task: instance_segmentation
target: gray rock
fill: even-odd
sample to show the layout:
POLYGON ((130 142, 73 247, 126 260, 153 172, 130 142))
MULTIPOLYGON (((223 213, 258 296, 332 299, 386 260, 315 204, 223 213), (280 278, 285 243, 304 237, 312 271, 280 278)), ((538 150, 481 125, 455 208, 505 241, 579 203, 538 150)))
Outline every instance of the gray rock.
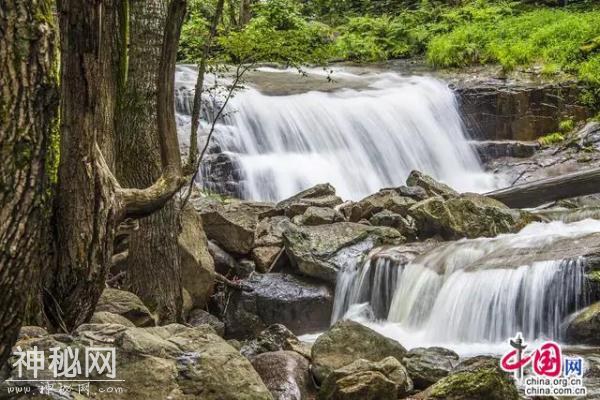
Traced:
POLYGON ((329 325, 333 302, 333 292, 329 286, 321 282, 308 278, 279 273, 255 274, 248 279, 244 281, 244 285, 253 291, 246 291, 235 290, 231 294, 225 312, 224 319, 226 330, 226 337, 243 339, 254 337, 267 327, 273 324, 283 324, 297 335, 316 332, 326 329, 329 325))
POLYGON ((115 324, 122 325, 126 327, 136 327, 131 321, 124 317, 120 315, 109 312, 103 311, 99 312, 95 312, 91 318, 90 323, 95 324, 115 324))
POLYGON ((157 325, 154 317, 138 296, 130 292, 109 288, 105 288, 97 304, 95 312, 108 312, 122 316, 132 322, 135 326, 144 327, 157 325))
POLYGON ((318 381, 322 382, 335 370, 345 366, 359 359, 363 359, 376 362, 390 356, 401 362, 407 352, 401 344, 378 333, 354 321, 339 321, 317 339, 312 348, 313 372, 318 381))
POLYGON ((264 203, 240 202, 230 202, 230 203, 206 205, 199 210, 202 217, 205 232, 209 239, 218 243, 220 247, 229 252, 240 255, 248 255, 254 247, 255 235, 256 227, 259 219, 258 215, 273 208, 272 204, 264 203))
POLYGON ((329 224, 336 222, 340 222, 344 221, 344 216, 340 212, 335 210, 332 208, 311 206, 300 216, 294 217, 296 218, 300 217, 298 222, 302 225, 306 225, 311 226, 329 224))
POLYGON ((568 342, 575 343, 575 344, 600 345, 600 301, 585 308, 577 313, 568 324, 566 332, 568 342))
POLYGON ((512 378, 506 373, 500 369, 499 360, 493 357, 479 356, 461 362, 452 373, 439 381, 418 396, 421 399, 444 399, 467 400, 516 400, 520 398, 519 394, 512 378))
POLYGON ((368 221, 374 226, 384 226, 396 229, 399 232, 405 237, 411 239, 415 239, 418 233, 415 220, 408 214, 405 218, 401 215, 388 210, 383 210, 372 216, 368 221))
POLYGON ((181 231, 178 238, 183 287, 189 294, 191 301, 193 307, 204 307, 213 292, 214 282, 214 272, 215 268, 213 259, 210 253, 207 238, 203 228, 202 219, 198 213, 191 207, 187 207, 182 213, 181 222, 181 231))
POLYGON ((252 364, 254 368, 260 376, 275 400, 303 400, 315 397, 316 391, 310 373, 308 360, 297 353, 288 351, 275 351, 260 354, 252 359, 252 364))
POLYGON ((302 342, 288 329, 284 325, 278 324, 274 324, 262 331, 257 337, 246 342, 241 349, 241 353, 249 359, 259 354, 284 350, 296 352, 310 360, 310 346, 302 342))
POLYGON ((336 194, 335 189, 329 184, 319 184, 295 195, 278 203, 276 207, 279 210, 286 216, 290 218, 303 214, 310 206, 332 208, 342 203, 342 201, 336 194))
POLYGON ((303 274, 328 281, 334 284, 338 272, 347 261, 357 259, 374 247, 385 244, 399 244, 405 240, 397 230, 385 227, 374 227, 353 223, 343 222, 326 225, 301 227, 288 223, 284 236, 286 252, 292 264, 303 274))
POLYGON ((19 331, 18 340, 20 340, 30 338, 37 338, 46 336, 48 334, 47 330, 41 327, 35 326, 22 326, 19 331))
POLYGON ((319 392, 319 400, 342 400, 365 399, 382 400, 386 399, 395 400, 405 396, 414 387, 405 367, 395 357, 387 357, 378 362, 375 362, 359 359, 347 365, 332 372, 324 381, 319 392))
POLYGON ((187 322, 190 326, 195 327, 202 325, 208 325, 213 328, 218 335, 223 337, 225 328, 223 322, 213 315, 201 309, 193 309, 190 313, 187 322))
POLYGON ((400 195, 396 189, 383 189, 382 190, 355 203, 349 203, 341 207, 341 210, 349 221, 353 222, 357 222, 364 219, 368 220, 374 215, 385 210, 404 216, 412 205, 417 202, 411 197, 400 195))
POLYGON ((403 364, 407 368, 409 375, 414 383, 414 388, 423 390, 435 383, 449 374, 459 364, 459 355, 450 350, 438 347, 432 347, 430 348, 419 348, 411 349, 406 355, 403 360, 403 364))
POLYGON ((264 273, 270 272, 271 268, 278 256, 282 250, 282 246, 265 246, 263 247, 255 247, 252 251, 252 258, 255 264, 256 268, 259 272, 264 273))
MULTIPOLYGON (((272 396, 248 360, 221 338, 209 326, 191 328, 176 324, 159 327, 145 328, 134 328, 108 324, 87 324, 79 327, 73 335, 52 335, 45 337, 20 341, 16 345, 27 351, 35 346, 46 354, 45 365, 49 364, 50 348, 57 347, 64 350, 67 346, 79 352, 81 365, 84 365, 85 347, 116 347, 116 379, 124 379, 126 391, 125 398, 133 400, 162 399, 185 400, 201 399, 206 400, 271 400, 272 396)), ((114 384, 102 382, 91 382, 90 392, 95 394, 94 399, 104 400, 115 399, 115 393, 98 390, 114 384)), ((43 380, 53 379, 51 369, 38 371, 38 379, 43 380)), ((12 379, 33 379, 33 370, 24 370, 23 378, 18 378, 16 369, 12 379)), ((0 385, 0 391, 6 394, 8 385, 19 385, 15 382, 5 382, 0 385)), ((28 386, 44 385, 42 383, 28 382, 28 386)), ((92 378, 101 378, 106 375, 93 375, 92 378)))
POLYGON ((450 198, 459 194, 455 190, 448 186, 419 171, 411 171, 411 173, 407 179, 407 185, 410 187, 420 187, 425 190, 428 196, 441 196, 445 198, 450 198))

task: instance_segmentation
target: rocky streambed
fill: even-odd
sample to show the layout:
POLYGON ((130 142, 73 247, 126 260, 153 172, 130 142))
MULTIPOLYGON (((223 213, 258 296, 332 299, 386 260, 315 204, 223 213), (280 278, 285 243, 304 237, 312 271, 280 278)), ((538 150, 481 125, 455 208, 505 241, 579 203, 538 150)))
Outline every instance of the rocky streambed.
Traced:
MULTIPOLYGON (((385 189, 357 201, 343 201, 330 184, 320 184, 278 203, 245 201, 197 192, 184 210, 180 240, 185 292, 185 322, 158 327, 153 313, 133 294, 113 287, 105 290, 92 320, 71 334, 50 334, 37 327, 23 327, 17 344, 21 349, 62 347, 115 346, 117 353, 117 370, 128 399, 403 399, 517 399, 523 397, 508 375, 500 370, 497 351, 481 351, 481 356, 465 355, 441 346, 419 346, 391 338, 372 321, 333 320, 340 275, 344 270, 365 268, 366 256, 393 259, 398 270, 434 250, 459 244, 469 238, 480 240, 517 232, 533 223, 541 226, 569 214, 574 221, 576 213, 599 206, 600 202, 594 196, 566 201, 533 210, 517 210, 479 194, 461 193, 415 170, 403 186, 385 189), (318 332, 317 340, 301 341, 318 332)), ((585 355, 587 366, 585 378, 592 399, 599 385, 597 372, 599 356, 594 347, 600 345, 600 278, 600 240, 593 228, 575 236, 566 235, 543 245, 514 247, 514 254, 499 249, 464 270, 517 268, 525 264, 543 268, 542 261, 585 259, 583 290, 587 299, 564 316, 565 328, 557 339, 577 346, 567 351, 585 355)), ((555 156, 567 158, 572 146, 552 150, 555 156)), ((524 160, 544 169, 532 160, 543 156, 545 149, 524 160)), ((1 397, 9 386, 24 385, 6 380, 1 397)), ((97 394, 96 398, 119 398, 112 394, 97 394)), ((98 390, 102 383, 91 384, 98 390)))

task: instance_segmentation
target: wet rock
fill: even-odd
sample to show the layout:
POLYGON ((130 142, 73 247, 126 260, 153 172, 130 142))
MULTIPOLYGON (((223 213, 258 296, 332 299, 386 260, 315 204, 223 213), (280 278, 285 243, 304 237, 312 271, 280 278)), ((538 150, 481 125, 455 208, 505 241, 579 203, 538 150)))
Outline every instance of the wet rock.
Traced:
POLYGON ((132 322, 135 326, 142 327, 154 326, 156 323, 154 317, 138 296, 130 292, 109 288, 105 288, 97 304, 95 312, 108 312, 122 316, 132 322))
POLYGON ((385 227, 373 227, 355 223, 343 222, 328 225, 300 227, 290 223, 286 227, 284 238, 285 248, 288 256, 293 265, 303 274, 335 283, 337 273, 346 262, 354 261, 373 248, 380 245, 401 243, 404 239, 398 231, 385 227))
POLYGON ((452 197, 458 195, 458 192, 446 185, 419 171, 411 171, 411 173, 407 179, 407 185, 410 187, 420 187, 425 190, 425 191, 429 197, 434 196, 441 196, 446 198, 452 197))
POLYGON ((417 398, 424 399, 481 400, 516 400, 520 398, 519 394, 513 381, 507 374, 500 369, 498 359, 491 357, 481 356, 466 360, 459 364, 451 374, 440 380, 424 392, 418 395, 417 398))
POLYGON ((322 207, 317 207, 311 206, 300 216, 296 216, 300 225, 304 225, 313 226, 319 225, 330 224, 336 222, 340 222, 344 221, 344 216, 338 211, 332 208, 322 207))
POLYGON ((426 190, 418 186, 401 186, 392 189, 402 196, 412 198, 413 200, 420 201, 426 199, 428 196, 426 190))
POLYGON ((100 312, 95 312, 91 318, 90 323, 95 324, 115 324, 122 325, 126 327, 135 327, 134 323, 124 317, 120 315, 109 312, 102 311, 100 312))
POLYGON ((252 364, 266 386, 270 391, 275 400, 302 400, 314 398, 316 393, 309 368, 309 363, 307 359, 297 353, 288 351, 274 351, 260 354, 252 359, 252 364))
POLYGON ((459 355, 448 349, 437 347, 430 348, 415 348, 410 350, 403 359, 403 364, 405 365, 409 375, 412 379, 415 388, 423 390, 445 377, 456 367, 459 361, 459 355))
POLYGON ((266 246, 264 247, 257 247, 252 250, 252 258, 256 266, 256 270, 262 273, 270 272, 271 268, 277 257, 280 253, 283 247, 279 246, 266 246))
POLYGON ((382 211, 387 210, 396 214, 405 215, 409 208, 417 202, 411 197, 403 196, 393 189, 384 189, 359 201, 342 208, 341 210, 351 222, 357 222, 363 219, 369 219, 374 215, 382 211))
POLYGON ((416 204, 409 210, 409 214, 416 220, 421 238, 439 235, 448 240, 463 238, 492 237, 502 233, 515 232, 534 220, 531 216, 531 221, 527 219, 528 214, 510 209, 500 202, 484 196, 473 194, 465 194, 447 199, 440 196, 433 197, 416 204))
POLYGON ((214 240, 218 245, 228 252, 240 255, 248 255, 254 247, 255 236, 255 232, 258 221, 258 215, 274 207, 267 203, 239 202, 233 202, 222 204, 213 204, 200 208, 200 213, 202 217, 205 232, 210 240, 214 240))
POLYGON ((504 157, 523 158, 527 158, 533 156, 541 147, 538 142, 502 141, 482 141, 478 142, 473 142, 472 145, 477 152, 482 162, 486 163, 492 160, 504 157))
POLYGON ((248 277, 254 270, 254 266, 249 266, 237 260, 218 246, 215 242, 209 241, 208 246, 209 251, 212 256, 215 263, 215 268, 216 272, 228 277, 244 279, 248 277))
POLYGON ((181 223, 181 231, 178 238, 183 287, 189 294, 191 301, 193 307, 204 307, 213 292, 214 282, 214 262, 209 250, 207 238, 203 228, 202 218, 193 208, 188 207, 182 212, 181 223))
POLYGON ((276 208, 282 212, 286 216, 290 218, 303 214, 310 206, 332 208, 342 203, 342 200, 336 195, 335 188, 329 184, 320 184, 299 193, 277 204, 276 208))
POLYGON ((600 345, 600 301, 585 308, 576 314, 568 324, 566 333, 568 341, 575 344, 600 345))
POLYGON ((283 246, 283 234, 285 226, 290 220, 290 219, 284 216, 274 216, 272 217, 268 217, 260 220, 256 228, 255 237, 255 245, 264 247, 273 246, 283 246))
POLYGON ((216 333, 220 336, 224 336, 224 329, 225 331, 224 323, 215 316, 201 309, 193 309, 190 313, 187 322, 190 326, 194 327, 198 327, 202 325, 208 325, 213 328, 216 333))
POLYGON ((347 365, 332 372, 324 381, 319 392, 319 400, 361 400, 365 399, 382 400, 395 400, 402 397, 412 390, 413 385, 405 367, 395 357, 388 357, 376 362, 359 359, 347 365))
POLYGON ((322 382, 335 370, 345 366, 359 359, 363 359, 376 362, 390 356, 395 358, 400 362, 407 353, 406 349, 399 343, 380 334, 365 326, 353 321, 339 321, 316 340, 311 351, 313 363, 313 373, 318 381, 322 382))
MULTIPOLYGON (((108 324, 87 324, 79 327, 73 335, 52 335, 41 338, 24 340, 17 343, 25 352, 35 347, 45 352, 45 365, 49 364, 50 348, 57 347, 64 350, 68 345, 80 355, 80 364, 84 365, 85 348, 89 346, 100 347, 114 346, 116 351, 116 379, 124 379, 125 397, 132 400, 164 399, 183 400, 201 399, 206 400, 271 400, 272 396, 248 360, 206 326, 195 328, 191 328, 176 324, 150 328, 134 328, 108 324)), ((99 391, 115 383, 91 382, 90 391, 95 399, 106 400, 115 398, 115 393, 99 391)), ((51 369, 38 371, 38 379, 42 380, 53 379, 51 369)), ((13 371, 13 379, 33 379, 33 370, 23 370, 24 378, 16 378, 17 370, 13 371)), ((7 392, 6 386, 18 384, 14 382, 4 382, 0 390, 7 392)), ((95 373, 89 379, 101 379, 106 376, 95 373)), ((42 383, 28 382, 28 386, 44 385, 42 383)))
POLYGON ((288 329, 284 325, 278 324, 273 324, 261 332, 257 337, 246 342, 241 349, 241 353, 246 357, 251 358, 259 354, 284 350, 289 351, 293 351, 310 360, 310 348, 307 344, 303 343, 288 329))
POLYGON ((244 179, 244 173, 240 166, 239 160, 237 155, 229 153, 222 153, 217 147, 211 151, 219 154, 207 154, 202 163, 202 170, 203 184, 206 189, 212 192, 218 193, 229 196, 238 198, 242 197, 243 192, 243 188, 242 184, 244 179))
POLYGON ((388 210, 383 210, 372 216, 369 220, 370 224, 376 226, 383 226, 390 227, 395 229, 407 238, 415 238, 417 235, 417 229, 415 220, 411 216, 407 215, 406 217, 388 210))
MULTIPOLYGON (((42 337, 48 335, 48 332, 44 328, 36 326, 22 326, 19 331, 18 340, 26 339, 31 338, 37 338, 42 337)), ((127 319, 126 321, 130 323, 127 319)))
POLYGON ((243 283, 253 291, 233 291, 225 311, 224 321, 226 326, 226 336, 230 338, 249 338, 254 337, 267 327, 273 324, 283 324, 296 334, 314 333, 327 328, 331 317, 333 298, 333 293, 329 286, 321 282, 308 278, 279 273, 254 274, 243 283))
POLYGON ((533 140, 550 132, 555 132, 559 130, 559 123, 566 118, 572 118, 576 121, 584 120, 592 115, 591 110, 580 104, 581 87, 574 83, 554 84, 535 84, 520 85, 492 82, 475 85, 468 85, 457 89, 459 105, 469 136, 479 140, 520 140, 524 141, 533 140))

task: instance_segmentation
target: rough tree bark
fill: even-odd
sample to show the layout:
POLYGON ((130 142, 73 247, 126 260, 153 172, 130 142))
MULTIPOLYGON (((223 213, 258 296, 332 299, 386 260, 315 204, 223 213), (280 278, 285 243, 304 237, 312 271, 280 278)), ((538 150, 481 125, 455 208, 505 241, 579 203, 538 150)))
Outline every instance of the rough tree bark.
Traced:
POLYGON ((552 201, 586 195, 600 193, 600 168, 594 168, 555 177, 524 183, 507 188, 487 193, 486 196, 493 198, 500 201, 510 207, 515 208, 528 208, 538 206, 552 201))
MULTIPOLYGON (((128 70, 120 72, 125 74, 124 84, 119 93, 119 104, 116 121, 117 157, 117 177, 122 184, 132 187, 141 188, 147 187, 160 177, 162 170, 160 159, 160 144, 157 120, 157 87, 163 36, 168 8, 168 0, 129 0, 129 32, 128 70)), ((179 322, 181 318, 182 300, 181 274, 177 241, 180 228, 178 214, 173 200, 169 201, 163 209, 139 221, 139 228, 129 236, 129 253, 126 263, 126 284, 130 290, 138 295, 150 309, 158 315, 161 323, 179 322)))
POLYGON ((103 288, 112 255, 114 238, 119 224, 127 218, 138 218, 150 215, 165 205, 186 181, 181 174, 181 162, 175 124, 173 86, 176 52, 186 4, 185 0, 172 0, 169 8, 159 68, 158 95, 158 124, 163 174, 153 185, 146 189, 122 188, 114 177, 100 147, 107 153, 113 153, 108 145, 114 136, 114 115, 118 75, 117 6, 120 0, 61 0, 59 4, 61 35, 61 162, 59 168, 59 188, 56 213, 57 227, 57 264, 46 289, 45 304, 46 315, 52 328, 69 331, 90 318, 103 288))
POLYGON ((50 208, 47 200, 49 171, 46 163, 52 135, 56 133, 57 124, 58 96, 55 43, 55 29, 50 0, 3 0, 0 4, 0 152, 2 163, 0 170, 0 305, 0 366, 6 361, 19 330, 27 303, 32 289, 36 288, 43 260, 44 240, 42 234, 47 223, 50 208))

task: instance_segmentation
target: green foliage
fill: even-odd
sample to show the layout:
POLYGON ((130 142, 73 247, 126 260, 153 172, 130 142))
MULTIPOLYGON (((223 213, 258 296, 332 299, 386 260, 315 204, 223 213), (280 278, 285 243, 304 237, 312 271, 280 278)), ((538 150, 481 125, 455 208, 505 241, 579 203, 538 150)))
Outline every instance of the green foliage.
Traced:
POLYGON ((593 83, 599 81, 600 58, 594 56, 587 58, 580 50, 581 45, 600 34, 600 11, 583 12, 558 9, 536 9, 518 15, 503 17, 499 14, 489 19, 484 18, 457 27, 450 32, 434 38, 428 46, 427 56, 431 64, 440 67, 460 67, 471 64, 480 64, 494 62, 500 63, 505 70, 509 71, 521 66, 527 67, 535 65, 543 65, 542 72, 547 74, 562 72, 578 74, 582 80, 593 83))
POLYGON ((549 146, 559 144, 565 141, 565 137, 562 133, 558 132, 556 132, 543 136, 538 139, 538 143, 543 146, 549 146))
POLYGON ((575 126, 574 120, 572 119, 565 119, 567 120, 562 120, 559 124, 559 132, 565 134, 569 133, 574 130, 575 126))
POLYGON ((333 31, 327 26, 318 22, 306 21, 301 15, 295 3, 291 0, 269 0, 258 5, 255 10, 256 14, 249 24, 241 31, 233 32, 221 38, 220 43, 224 51, 225 61, 250 63, 261 62, 277 62, 289 65, 298 65, 306 63, 320 63, 325 62, 333 57, 333 31))

